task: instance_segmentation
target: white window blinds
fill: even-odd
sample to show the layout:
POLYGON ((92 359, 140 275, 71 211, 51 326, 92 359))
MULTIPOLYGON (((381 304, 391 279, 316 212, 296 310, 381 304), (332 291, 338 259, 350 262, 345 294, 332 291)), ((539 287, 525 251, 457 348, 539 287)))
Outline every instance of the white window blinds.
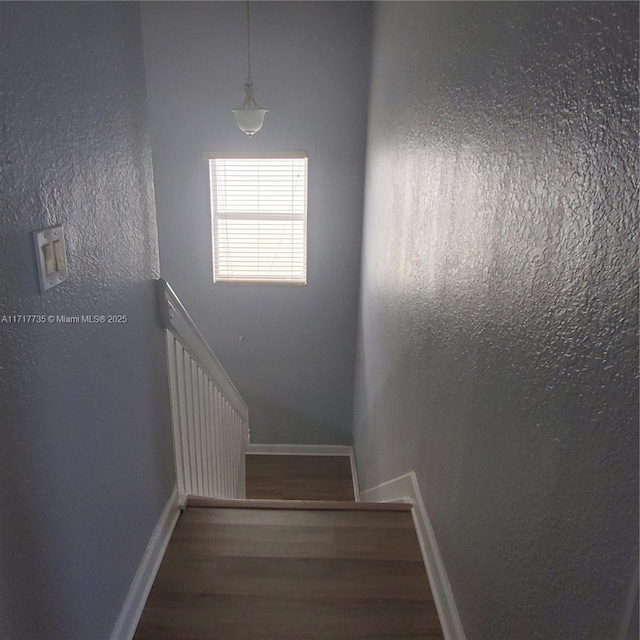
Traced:
POLYGON ((225 158, 215 157, 209 159, 213 237, 214 282, 258 282, 306 284, 307 157, 225 158))

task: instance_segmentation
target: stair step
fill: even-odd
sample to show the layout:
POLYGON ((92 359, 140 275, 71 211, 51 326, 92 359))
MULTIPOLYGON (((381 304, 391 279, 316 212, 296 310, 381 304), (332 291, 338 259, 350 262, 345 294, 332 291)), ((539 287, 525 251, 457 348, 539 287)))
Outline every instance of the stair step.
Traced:
POLYGON ((412 507, 411 503, 397 502, 387 502, 381 503, 369 502, 303 500, 263 500, 251 499, 243 500, 221 499, 190 495, 187 498, 186 507, 213 508, 255 509, 328 510, 361 511, 397 511, 401 512, 411 511, 412 507))
POLYGON ((220 500, 191 496, 187 508, 178 520, 134 636, 138 640, 340 640, 443 639, 435 603, 429 585, 409 504, 264 500, 220 500), (192 508, 196 505, 220 506, 233 508, 192 508))

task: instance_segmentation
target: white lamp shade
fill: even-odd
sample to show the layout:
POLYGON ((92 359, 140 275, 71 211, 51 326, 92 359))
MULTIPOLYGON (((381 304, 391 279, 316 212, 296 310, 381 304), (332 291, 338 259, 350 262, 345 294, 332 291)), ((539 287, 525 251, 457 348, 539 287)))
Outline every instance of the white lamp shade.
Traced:
POLYGON ((268 110, 260 108, 244 107, 232 110, 236 118, 238 126, 241 130, 249 136, 252 136, 262 128, 264 122, 264 118, 268 110))

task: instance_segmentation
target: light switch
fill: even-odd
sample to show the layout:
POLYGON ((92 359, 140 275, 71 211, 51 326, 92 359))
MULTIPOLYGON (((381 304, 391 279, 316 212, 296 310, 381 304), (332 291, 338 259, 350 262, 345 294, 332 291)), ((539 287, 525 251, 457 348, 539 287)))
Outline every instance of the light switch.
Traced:
POLYGON ((63 225, 59 225, 33 232, 36 255, 41 291, 43 292, 59 284, 67 279, 68 275, 63 225))
POLYGON ((64 246, 62 240, 57 239, 52 242, 55 261, 56 271, 66 271, 66 263, 64 246))
POLYGON ((47 243, 42 246, 42 250, 44 258, 45 271, 45 275, 48 277, 53 275, 56 270, 54 256, 53 247, 52 243, 47 243))

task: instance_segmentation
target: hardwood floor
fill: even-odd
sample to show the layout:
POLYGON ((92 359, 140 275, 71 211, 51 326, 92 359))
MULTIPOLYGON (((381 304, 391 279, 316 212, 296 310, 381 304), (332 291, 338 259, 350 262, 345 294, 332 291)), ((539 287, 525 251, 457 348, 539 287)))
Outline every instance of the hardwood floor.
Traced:
POLYGON ((246 464, 246 498, 251 499, 316 500, 354 501, 354 496, 350 460, 349 456, 279 455, 247 454, 245 458, 246 464))
POLYGON ((136 640, 344 640, 443 639, 424 567, 410 511, 259 509, 188 507, 177 524, 135 635, 136 640))
POLYGON ((247 501, 221 501, 208 498, 190 497, 169 544, 135 634, 135 640, 440 640, 444 639, 427 579, 409 505, 400 503, 378 504, 355 503, 349 457, 253 455, 246 456, 247 501))

